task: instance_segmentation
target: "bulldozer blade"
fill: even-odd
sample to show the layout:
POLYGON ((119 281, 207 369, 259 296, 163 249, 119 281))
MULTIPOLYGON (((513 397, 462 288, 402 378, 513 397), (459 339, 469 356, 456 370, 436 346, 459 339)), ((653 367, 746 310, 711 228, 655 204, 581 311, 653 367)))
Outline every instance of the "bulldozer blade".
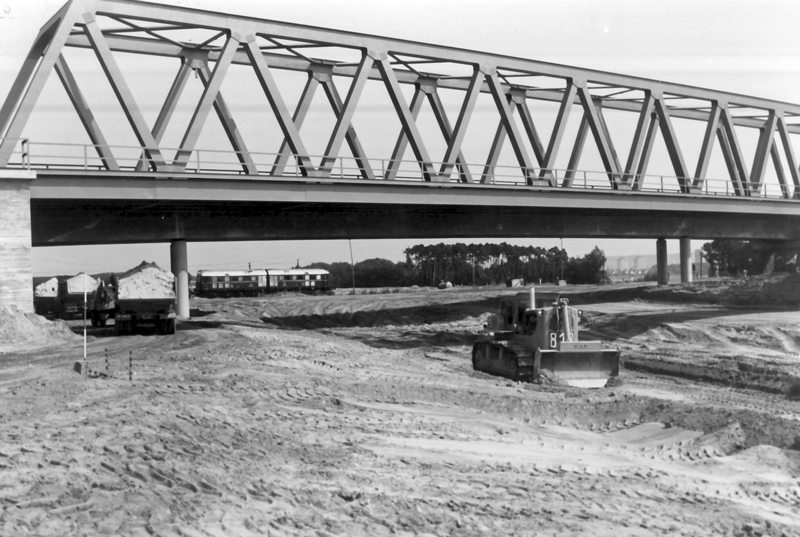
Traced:
POLYGON ((549 371, 557 378, 570 386, 591 388, 592 387, 604 387, 609 379, 618 375, 620 351, 615 349, 581 350, 536 350, 535 361, 538 366, 537 371, 545 370, 549 371))

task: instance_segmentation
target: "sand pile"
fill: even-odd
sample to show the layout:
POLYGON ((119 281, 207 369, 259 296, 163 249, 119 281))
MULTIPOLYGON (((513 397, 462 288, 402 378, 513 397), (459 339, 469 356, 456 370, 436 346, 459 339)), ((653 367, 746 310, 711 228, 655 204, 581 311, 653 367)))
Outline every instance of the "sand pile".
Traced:
POLYGON ((35 288, 34 293, 35 297, 53 297, 57 296, 58 290, 58 281, 55 277, 41 283, 35 288))
POLYGON ((79 336, 73 333, 63 321, 49 321, 39 315, 23 312, 13 305, 0 304, 0 352, 27 350, 52 346, 79 340, 79 336))
POLYGON ((84 292, 91 294, 98 288, 98 282, 94 280, 94 278, 83 273, 80 273, 75 276, 65 281, 65 283, 68 294, 84 294, 84 292))
POLYGON ((163 270, 155 263, 148 263, 143 261, 140 265, 124 273, 118 277, 118 299, 150 299, 175 298, 174 285, 174 276, 169 272, 163 270))

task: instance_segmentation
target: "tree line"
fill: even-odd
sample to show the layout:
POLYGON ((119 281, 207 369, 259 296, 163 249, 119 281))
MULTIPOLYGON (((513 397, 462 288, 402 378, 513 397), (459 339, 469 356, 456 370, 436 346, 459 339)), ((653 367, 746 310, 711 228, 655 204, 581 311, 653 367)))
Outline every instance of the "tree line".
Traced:
POLYGON ((355 287, 375 287, 436 286, 442 282, 449 282, 458 286, 478 286, 509 283, 513 279, 522 279, 528 284, 554 283, 562 279, 572 284, 592 284, 603 283, 606 278, 604 269, 606 258, 602 250, 597 247, 591 252, 582 257, 569 257, 565 249, 510 245, 506 243, 496 244, 439 244, 431 245, 416 245, 404 250, 406 260, 397 263, 381 258, 369 259, 356 263, 354 267, 348 262, 324 263, 319 262, 310 264, 305 268, 321 268, 329 271, 332 285, 339 288, 351 287, 355 277, 355 287))
POLYGON ((737 276, 746 272, 752 275, 760 274, 766 270, 773 270, 779 272, 795 272, 797 268, 797 250, 787 250, 789 251, 760 246, 757 242, 742 240, 724 240, 716 239, 702 246, 702 255, 709 265, 709 274, 723 276, 737 276))

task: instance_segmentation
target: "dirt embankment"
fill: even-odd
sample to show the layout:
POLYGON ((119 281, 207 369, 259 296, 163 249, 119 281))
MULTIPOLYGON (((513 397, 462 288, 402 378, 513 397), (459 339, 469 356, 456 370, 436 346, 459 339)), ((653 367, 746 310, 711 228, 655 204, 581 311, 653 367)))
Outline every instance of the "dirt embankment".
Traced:
POLYGON ((605 302, 623 302, 637 299, 678 303, 713 304, 734 306, 793 307, 800 307, 800 273, 774 273, 769 275, 762 275, 739 279, 723 279, 701 280, 688 284, 676 284, 664 286, 644 285, 606 289, 568 291, 567 295, 577 304, 583 304, 605 302))
POLYGON ((64 321, 50 321, 33 313, 24 313, 15 306, 11 305, 0 304, 0 353, 56 346, 65 343, 77 341, 79 337, 71 331, 64 321))
MULTIPOLYGON (((506 291, 490 290, 363 296, 282 296, 246 299, 199 299, 192 302, 193 319, 182 322, 176 335, 111 337, 108 329, 95 329, 89 343, 89 368, 109 371, 110 376, 84 379, 71 372, 75 354, 67 346, 0 361, 0 528, 0 535, 76 536, 81 535, 237 537, 255 535, 299 536, 670 535, 796 535, 800 530, 800 455, 787 449, 800 433, 800 404, 777 395, 669 373, 626 371, 622 385, 590 391, 556 385, 515 383, 471 370, 470 342, 506 291)), ((737 308, 637 300, 584 306, 587 339, 602 336, 623 348, 623 358, 654 364, 680 363, 713 371, 735 362, 794 374, 800 360, 790 354, 798 340, 789 328, 796 320, 787 312, 754 313, 737 308)))

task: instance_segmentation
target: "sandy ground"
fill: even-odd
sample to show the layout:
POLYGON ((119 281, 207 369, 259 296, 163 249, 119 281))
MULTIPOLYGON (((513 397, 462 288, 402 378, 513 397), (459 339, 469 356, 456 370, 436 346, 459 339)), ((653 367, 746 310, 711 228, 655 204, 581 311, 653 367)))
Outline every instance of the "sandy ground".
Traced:
POLYGON ((797 310, 765 310, 633 300, 584 304, 583 337, 613 342, 624 351, 621 385, 595 390, 517 383, 471 371, 470 351, 475 335, 506 290, 480 291, 423 291, 402 294, 193 300, 192 320, 180 322, 177 335, 113 337, 113 328, 89 330, 89 364, 96 378, 83 378, 72 369, 83 350, 79 339, 31 352, 11 351, 0 355, 0 535, 245 536, 506 535, 800 535, 800 452, 789 449, 800 434, 800 405, 785 394, 800 377, 800 315, 797 310))

